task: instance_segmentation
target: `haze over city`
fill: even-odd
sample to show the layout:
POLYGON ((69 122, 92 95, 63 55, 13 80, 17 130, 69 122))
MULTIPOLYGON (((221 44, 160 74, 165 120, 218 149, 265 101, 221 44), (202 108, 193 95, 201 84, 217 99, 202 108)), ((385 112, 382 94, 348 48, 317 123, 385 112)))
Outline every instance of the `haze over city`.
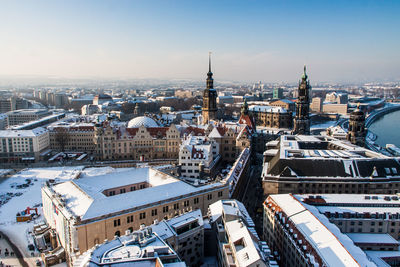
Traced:
POLYGON ((0 46, 0 75, 15 77, 28 75, 44 77, 53 76, 70 78, 83 77, 116 78, 203 79, 208 50, 213 52, 213 69, 218 80, 254 82, 260 80, 267 82, 296 82, 303 65, 307 63, 313 82, 352 82, 399 81, 400 58, 399 47, 400 3, 396 1, 217 1, 9 1, 2 1, 0 11, 0 28, 2 35, 0 46))

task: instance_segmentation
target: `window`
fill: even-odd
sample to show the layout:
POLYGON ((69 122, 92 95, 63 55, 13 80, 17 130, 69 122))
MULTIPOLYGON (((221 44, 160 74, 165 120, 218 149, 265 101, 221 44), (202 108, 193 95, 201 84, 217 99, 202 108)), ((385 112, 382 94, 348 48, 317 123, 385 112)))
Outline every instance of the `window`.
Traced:
POLYGON ((133 221, 133 215, 131 215, 127 217, 127 223, 132 223, 133 221))
POLYGON ((115 221, 114 219, 114 227, 120 226, 120 219, 116 219, 115 221))
POLYGON ((109 194, 109 196, 114 196, 115 195, 115 191, 110 191, 109 194))
POLYGON ((133 185, 130 189, 131 191, 135 191, 136 189, 135 185, 134 187, 133 185))
POLYGON ((179 203, 175 203, 174 206, 174 210, 180 209, 179 208, 179 203))
POLYGON ((140 219, 145 219, 146 215, 146 213, 144 212, 142 213, 140 213, 140 219))
POLYGON ((116 231, 114 235, 114 236, 118 236, 119 238, 120 234, 120 231, 116 231))
POLYGON ((157 209, 153 209, 152 212, 152 216, 156 216, 157 214, 157 209))
POLYGON ((120 190, 120 194, 125 193, 127 191, 125 190, 127 189, 123 188, 121 189, 120 190))
POLYGON ((188 207, 189 205, 189 200, 185 200, 187 201, 184 201, 184 207, 188 207))
POLYGON ((221 190, 219 193, 218 191, 218 197, 222 197, 223 193, 221 190))
POLYGON ((198 204, 199 202, 199 198, 195 198, 194 200, 194 204, 198 204))
POLYGON ((163 209, 163 213, 169 212, 168 211, 169 206, 168 208, 168 206, 164 206, 163 209))
POLYGON ((212 198, 212 194, 208 194, 207 196, 207 200, 211 200, 212 198))

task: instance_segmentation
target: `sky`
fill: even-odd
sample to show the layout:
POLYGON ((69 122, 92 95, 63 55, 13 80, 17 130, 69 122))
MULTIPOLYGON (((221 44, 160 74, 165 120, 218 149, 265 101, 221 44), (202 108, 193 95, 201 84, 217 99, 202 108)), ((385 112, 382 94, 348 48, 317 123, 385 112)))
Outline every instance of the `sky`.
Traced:
POLYGON ((110 0, 84 1, 0 0, 0 75, 36 75, 41 76, 118 78, 205 79, 208 66, 208 52, 212 50, 212 64, 215 80, 234 81, 297 82, 306 63, 311 82, 360 82, 400 80, 400 1, 339 0, 301 1, 256 1, 252 0, 186 1, 154 0, 130 1, 110 0))

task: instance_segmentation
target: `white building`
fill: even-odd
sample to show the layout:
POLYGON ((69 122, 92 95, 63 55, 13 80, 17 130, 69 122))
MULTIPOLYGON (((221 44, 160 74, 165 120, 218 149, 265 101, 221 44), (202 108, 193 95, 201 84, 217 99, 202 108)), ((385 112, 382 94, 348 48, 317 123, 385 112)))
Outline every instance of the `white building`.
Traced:
POLYGON ((27 162, 38 161, 41 153, 49 148, 49 132, 45 129, 40 127, 32 130, 0 130, 0 162, 27 162))
POLYGON ((204 178, 204 173, 212 173, 212 169, 213 169, 220 158, 219 151, 219 146, 217 142, 204 136, 197 136, 189 135, 184 137, 180 146, 179 157, 179 164, 181 168, 181 175, 183 178, 200 179, 204 178))
MULTIPOLYGON (((236 200, 220 200, 209 206, 208 216, 210 224, 215 235, 218 261, 221 266, 238 266, 242 267, 249 266, 256 266, 260 267, 267 266, 279 266, 272 256, 271 251, 266 242, 261 241, 255 229, 255 225, 243 204, 236 200)), ((207 244, 211 246, 213 244, 207 244)))

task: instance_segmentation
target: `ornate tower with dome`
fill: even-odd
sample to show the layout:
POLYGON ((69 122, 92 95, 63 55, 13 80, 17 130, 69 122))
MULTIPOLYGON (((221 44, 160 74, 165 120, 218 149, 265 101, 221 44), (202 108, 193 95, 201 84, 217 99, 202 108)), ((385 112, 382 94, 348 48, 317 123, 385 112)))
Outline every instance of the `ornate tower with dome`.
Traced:
POLYGON ((309 116, 310 96, 310 92, 311 88, 306 71, 306 66, 304 66, 304 72, 302 76, 302 80, 299 82, 298 93, 298 98, 296 104, 296 115, 294 121, 294 125, 293 134, 301 134, 306 135, 310 134, 310 120, 309 116))
POLYGON ((217 106, 216 102, 217 96, 217 91, 214 89, 213 84, 213 77, 212 79, 213 74, 211 71, 211 53, 209 53, 209 70, 207 74, 206 87, 206 88, 203 93, 203 106, 202 110, 203 124, 208 124, 210 120, 212 120, 216 119, 217 113, 217 106))
POLYGON ((365 139, 367 131, 365 127, 365 115, 363 111, 360 108, 359 104, 358 104, 356 109, 350 114, 349 125, 348 131, 347 138, 351 143, 360 146, 364 146, 365 144, 365 139))

